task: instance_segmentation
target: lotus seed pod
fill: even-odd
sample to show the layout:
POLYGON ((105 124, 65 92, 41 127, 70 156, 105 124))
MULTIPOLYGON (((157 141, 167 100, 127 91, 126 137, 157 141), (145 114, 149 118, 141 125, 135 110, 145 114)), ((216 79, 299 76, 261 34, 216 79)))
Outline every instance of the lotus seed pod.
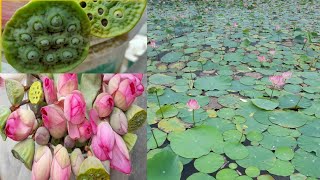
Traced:
POLYGON ((40 81, 37 81, 33 83, 30 87, 28 95, 29 95, 29 99, 32 105, 33 104, 39 104, 43 102, 44 97, 43 92, 42 85, 40 81))
POLYGON ((50 134, 48 130, 44 127, 39 127, 36 132, 35 135, 35 141, 38 142, 36 143, 40 145, 44 145, 48 144, 50 138, 50 134))
POLYGON ((79 173, 80 167, 82 163, 84 160, 84 158, 80 149, 79 148, 75 148, 77 149, 74 149, 70 156, 72 171, 76 177, 77 175, 78 177, 79 173))
POLYGON ((87 157, 82 163, 80 167, 79 174, 77 178, 77 180, 95 179, 104 180, 110 180, 110 176, 103 165, 100 160, 95 157, 91 156, 87 157))
POLYGON ((122 137, 127 147, 129 152, 132 150, 138 138, 136 134, 130 133, 128 133, 123 136, 122 137))
POLYGON ((137 130, 139 128, 145 123, 147 116, 147 112, 143 109, 140 107, 136 105, 132 105, 125 113, 128 121, 128 132, 132 132, 137 130))
POLYGON ((2 138, 5 142, 6 138, 6 135, 4 130, 7 120, 7 119, 11 112, 9 108, 5 107, 0 107, 0 133, 2 137, 2 138))
POLYGON ((118 36, 124 34, 128 32, 135 27, 135 26, 139 21, 144 11, 147 4, 147 0, 94 0, 96 1, 88 0, 78 0, 81 6, 86 13, 92 25, 91 34, 95 36, 100 37, 106 38, 118 36))
POLYGON ((24 164, 30 171, 32 168, 33 161, 35 150, 35 142, 31 139, 25 139, 25 140, 20 142, 13 147, 12 151, 11 151, 14 157, 24 163, 24 164))
POLYGON ((89 48, 89 38, 91 29, 91 25, 86 14, 82 9, 76 0, 63 1, 59 0, 50 0, 46 1, 38 0, 32 0, 27 4, 16 12, 8 23, 7 23, 3 33, 3 39, 2 43, 6 59, 14 68, 21 72, 28 73, 57 73, 70 71, 84 61, 88 54, 89 48))
POLYGON ((24 96, 24 89, 23 85, 19 82, 15 80, 10 79, 6 79, 5 82, 6 92, 9 100, 12 105, 15 106, 19 105, 22 101, 24 96))

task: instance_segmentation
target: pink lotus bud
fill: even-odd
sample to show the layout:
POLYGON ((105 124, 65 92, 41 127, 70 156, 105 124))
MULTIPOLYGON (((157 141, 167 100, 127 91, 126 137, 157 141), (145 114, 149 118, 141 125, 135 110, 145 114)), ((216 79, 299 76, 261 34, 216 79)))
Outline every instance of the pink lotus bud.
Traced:
POLYGON ((112 158, 110 162, 110 167, 119 171, 126 174, 130 174, 131 172, 131 164, 128 150, 126 145, 122 138, 122 137, 115 133, 115 142, 114 147, 112 151, 112 158))
POLYGON ((72 149, 75 145, 76 141, 75 143, 75 139, 74 141, 68 134, 64 139, 64 147, 68 149, 72 149))
POLYGON ((32 169, 32 180, 48 180, 50 177, 50 172, 52 160, 52 153, 48 146, 40 146, 36 151, 34 157, 32 169))
POLYGON ((275 50, 271 50, 268 52, 272 55, 275 55, 276 53, 276 51, 275 50))
POLYGON ((115 106, 123 110, 124 111, 126 111, 136 99, 136 87, 134 83, 130 80, 128 79, 124 79, 119 85, 119 87, 117 91, 115 92, 114 97, 115 106))
POLYGON ((44 90, 45 99, 47 103, 48 104, 52 104, 57 101, 57 95, 56 88, 54 84, 54 80, 49 78, 46 76, 42 78, 43 84, 43 92, 44 90))
POLYGON ((121 82, 121 78, 120 74, 117 74, 115 75, 109 80, 106 92, 110 94, 111 95, 112 95, 118 90, 120 82, 121 82))
POLYGON ((36 132, 35 135, 35 141, 38 142, 36 143, 40 145, 44 145, 48 144, 50 138, 50 134, 48 130, 44 127, 39 127, 36 132))
POLYGON ((50 177, 51 175, 51 180, 69 180, 71 175, 71 165, 69 155, 66 148, 59 144, 59 145, 56 146, 54 150, 54 154, 51 168, 50 177))
POLYGON ((16 141, 21 141, 27 138, 37 126, 37 123, 35 115, 33 111, 20 108, 10 114, 7 120, 5 130, 7 137, 8 137, 16 141))
POLYGON ((95 156, 102 161, 108 160, 112 159, 112 150, 114 146, 115 140, 115 134, 112 129, 108 122, 101 122, 98 126, 98 128, 97 135, 93 136, 92 141, 91 148, 95 156))
POLYGON ((267 61, 265 56, 257 56, 258 60, 261 62, 266 62, 267 61))
POLYGON ((93 135, 96 135, 97 133, 97 127, 100 122, 100 120, 98 114, 95 109, 91 109, 89 113, 89 121, 91 125, 93 135))
POLYGON ((93 105, 93 107, 97 112, 99 116, 100 117, 105 117, 109 116, 112 111, 114 107, 114 104, 113 97, 107 93, 102 93, 98 95, 93 105))
POLYGON ((84 160, 84 158, 80 149, 78 148, 76 148, 76 150, 75 148, 71 154, 70 158, 72 167, 72 171, 76 177, 77 175, 78 177, 79 173, 80 167, 82 163, 84 160))
POLYGON ((187 102, 187 106, 189 109, 189 110, 193 111, 191 110, 196 110, 200 108, 200 106, 197 101, 198 100, 192 99, 191 99, 187 102))
POLYGON ((143 87, 141 80, 142 82, 143 74, 139 73, 135 73, 133 74, 120 74, 121 78, 122 81, 126 79, 129 79, 130 80, 135 84, 136 88, 136 96, 139 96, 143 93, 144 89, 144 85, 143 87))
POLYGON ((67 95, 64 101, 64 114, 67 120, 72 123, 76 125, 81 124, 85 119, 86 108, 86 104, 83 96, 81 92, 77 90, 76 90, 71 93, 72 94, 67 95))
POLYGON ((78 90, 78 81, 77 74, 65 73, 67 74, 60 74, 58 80, 58 84, 57 88, 58 94, 59 97, 63 97, 67 96, 67 95, 72 93, 72 91, 77 90, 78 90))
POLYGON ((128 127, 128 121, 125 114, 120 109, 116 108, 115 107, 111 115, 110 116, 110 124, 114 131, 120 135, 123 135, 127 133, 128 127))
POLYGON ((234 22, 233 25, 233 27, 237 28, 238 27, 238 23, 236 22, 234 22))
POLYGON ((154 40, 150 40, 150 45, 149 43, 150 47, 155 48, 157 48, 156 41, 154 40))
POLYGON ((293 73, 289 71, 288 72, 284 72, 282 73, 282 77, 286 80, 291 78, 293 73))
POLYGON ((80 138, 77 140, 81 143, 85 142, 86 141, 91 138, 92 134, 93 134, 92 132, 92 128, 90 122, 86 120, 87 121, 85 121, 81 124, 79 128, 80 138))
POLYGON ((107 83, 108 84, 111 79, 115 74, 109 73, 111 74, 104 74, 103 77, 103 82, 107 83))
POLYGON ((44 125, 49 131, 51 135, 52 136, 57 139, 58 139, 64 136, 66 132, 67 128, 66 117, 65 119, 63 111, 58 105, 52 104, 41 108, 42 120, 43 118, 44 125))

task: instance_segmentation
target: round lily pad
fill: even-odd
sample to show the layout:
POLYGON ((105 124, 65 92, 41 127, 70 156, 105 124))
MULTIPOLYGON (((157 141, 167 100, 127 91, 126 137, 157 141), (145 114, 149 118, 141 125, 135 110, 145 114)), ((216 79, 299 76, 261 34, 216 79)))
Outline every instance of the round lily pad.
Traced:
POLYGON ((229 168, 234 170, 238 168, 238 165, 235 163, 230 163, 229 166, 229 168))
POLYGON ((223 156, 222 156, 218 154, 212 153, 208 153, 210 154, 201 157, 195 160, 194 165, 195 168, 199 171, 205 173, 212 173, 216 171, 224 164, 224 160, 223 156))
POLYGON ((234 94, 230 94, 228 95, 222 96, 218 98, 218 100, 219 104, 220 104, 225 107, 234 108, 239 108, 240 106, 241 101, 239 96, 233 95, 234 94))
POLYGON ((283 127, 294 128, 302 126, 308 121, 312 119, 312 117, 303 114, 298 112, 292 111, 273 111, 269 116, 269 120, 273 123, 279 125, 283 127))
POLYGON ((261 175, 257 177, 257 180, 275 180, 272 176, 268 174, 263 174, 265 175, 261 175))
POLYGON ((245 169, 245 173, 250 177, 256 177, 260 175, 260 171, 257 167, 251 166, 245 169))
POLYGON ((278 108, 279 103, 278 102, 266 99, 253 99, 251 100, 253 104, 262 109, 267 110, 274 110, 277 106, 278 108))
POLYGON ((167 119, 165 119, 161 120, 158 124, 158 127, 162 130, 168 133, 175 132, 181 132, 185 130, 186 128, 184 123, 179 119, 175 117, 167 119))
POLYGON ((221 170, 217 173, 216 178, 218 180, 227 180, 234 179, 239 176, 237 172, 234 170, 227 168, 221 170))
POLYGON ((245 168, 252 166, 254 166, 260 169, 261 170, 265 170, 269 169, 273 167, 276 160, 276 158, 274 154, 269 150, 262 147, 249 146, 245 147, 248 149, 249 153, 249 154, 246 158, 239 160, 236 161, 239 165, 245 168))
POLYGON ((253 118, 258 122, 265 125, 272 125, 272 124, 269 120, 269 114, 273 112, 272 111, 268 111, 260 110, 258 111, 257 111, 253 114, 253 118))
POLYGON ((183 132, 175 133, 171 133, 169 136, 169 140, 171 143, 171 147, 174 152, 183 157, 188 158, 197 158, 209 153, 211 149, 217 142, 221 142, 223 141, 221 133, 216 128, 208 126, 202 125, 204 126, 199 126, 188 130, 183 132), (188 151, 185 150, 188 149, 188 151))
POLYGON ((307 108, 311 106, 312 105, 312 101, 303 97, 304 96, 294 95, 284 95, 286 96, 279 97, 279 107, 282 108, 307 108))
POLYGON ((199 172, 200 173, 195 173, 188 177, 187 180, 215 180, 215 178, 207 174, 199 172))
POLYGON ((229 131, 225 131, 223 134, 223 137, 226 142, 239 142, 239 141, 241 142, 245 141, 245 135, 241 135, 243 134, 239 131, 237 130, 227 130, 229 131), (240 140, 241 137, 241 141, 240 140))
POLYGON ((178 113, 177 107, 176 109, 173 105, 163 105, 165 106, 161 106, 159 110, 156 111, 156 116, 161 119, 161 118, 168 118, 176 116, 178 113), (162 116, 163 114, 163 117, 162 116))
POLYGON ((100 37, 106 38, 118 36, 128 32, 135 27, 135 26, 139 21, 142 15, 147 4, 147 0, 138 0, 134 1, 130 0, 129 1, 115 0, 110 1, 106 0, 98 0, 94 1, 90 0, 79 0, 80 5, 87 15, 92 25, 91 34, 100 37))
POLYGON ((21 72, 28 73, 54 72, 57 73, 70 71, 84 61, 88 54, 89 47, 90 23, 85 13, 75 1, 61 1, 57 0, 43 1, 39 1, 35 0, 30 2, 26 5, 17 11, 6 25, 3 35, 3 41, 2 43, 6 59, 14 68, 21 72))
POLYGON ((315 137, 311 137, 303 135, 299 137, 297 141, 298 141, 298 144, 300 148, 308 152, 315 152, 318 157, 320 157, 320 138, 315 137))
POLYGON ((275 151, 275 153, 276 157, 280 159, 281 160, 291 160, 294 156, 294 150, 293 152, 292 148, 288 147, 278 147, 275 151))
POLYGON ((320 158, 312 154, 302 150, 303 149, 296 150, 294 158, 292 159, 292 163, 294 166, 296 170, 297 170, 304 175, 313 177, 320 178, 320 173, 319 169, 320 165, 320 158))
POLYGON ((160 180, 162 180, 164 176, 165 177, 170 177, 170 179, 175 180, 180 180, 181 174, 180 170, 179 172, 180 166, 180 162, 178 156, 173 153, 172 151, 168 150, 161 150, 163 151, 159 152, 152 157, 147 160, 147 165, 148 169, 147 174, 147 179, 160 180))
POLYGON ((246 136, 248 140, 258 142, 262 140, 263 138, 263 136, 261 132, 257 131, 251 131, 246 135, 248 136, 246 136))
POLYGON ((167 135, 166 133, 161 131, 158 129, 153 129, 152 132, 153 130, 154 138, 152 134, 147 143, 148 150, 149 149, 153 149, 157 148, 157 145, 160 146, 165 142, 167 135))
POLYGON ((224 152, 229 158, 234 160, 238 160, 246 158, 249 154, 249 152, 248 150, 243 144, 239 143, 234 143, 230 142, 230 143, 225 144, 224 148, 224 152))
POLYGON ((320 120, 319 120, 312 122, 303 126, 299 128, 299 130, 302 134, 307 136, 318 137, 320 138, 320 120))
POLYGON ((174 83, 176 79, 175 77, 162 74, 155 74, 149 77, 149 82, 153 83, 151 84, 162 85, 168 85, 174 83))
POLYGON ((276 136, 269 134, 271 133, 266 132, 262 134, 264 137, 262 141, 260 141, 260 144, 264 147, 268 149, 273 150, 277 149, 279 147, 285 146, 293 148, 295 148, 297 144, 296 139, 290 136, 276 136))
POLYGON ((273 167, 267 170, 272 174, 274 174, 280 176, 290 176, 294 171, 294 166, 288 161, 279 160, 277 159, 273 167))

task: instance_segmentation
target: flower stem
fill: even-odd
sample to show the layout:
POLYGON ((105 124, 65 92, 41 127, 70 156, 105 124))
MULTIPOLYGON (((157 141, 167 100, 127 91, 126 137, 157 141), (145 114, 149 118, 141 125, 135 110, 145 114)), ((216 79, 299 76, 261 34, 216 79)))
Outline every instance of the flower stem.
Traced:
POLYGON ((196 123, 195 122, 195 117, 194 110, 192 110, 193 114, 193 125, 194 127, 196 123))
POLYGON ((13 112, 19 108, 21 108, 19 107, 29 103, 31 102, 28 100, 24 100, 17 106, 11 106, 10 108, 11 112, 13 112))
POLYGON ((242 139, 243 138, 244 132, 244 131, 242 128, 242 132, 241 137, 239 141, 240 144, 242 139))
POLYGON ((162 117, 163 120, 164 118, 164 117, 161 107, 160 101, 156 90, 155 94, 156 93, 157 100, 158 102, 158 106, 159 106, 162 117))
POLYGON ((159 147, 159 146, 154 134, 153 129, 151 129, 151 132, 155 141, 157 148, 159 147))
POLYGON ((270 101, 273 97, 273 95, 274 89, 272 89, 272 94, 271 92, 270 101))
POLYGON ((293 109, 297 109, 298 108, 298 104, 299 104, 303 97, 304 96, 300 96, 300 98, 296 105, 295 104, 295 108, 293 109))

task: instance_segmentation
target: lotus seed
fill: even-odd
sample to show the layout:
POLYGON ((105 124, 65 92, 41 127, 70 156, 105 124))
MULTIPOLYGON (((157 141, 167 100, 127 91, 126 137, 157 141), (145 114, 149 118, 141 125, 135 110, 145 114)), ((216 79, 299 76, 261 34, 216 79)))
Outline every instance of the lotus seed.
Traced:
POLYGON ((36 22, 35 24, 34 22, 33 28, 35 31, 39 31, 43 30, 43 26, 42 23, 38 22, 36 22))
POLYGON ((114 16, 118 18, 122 18, 123 16, 123 12, 119 10, 118 10, 114 12, 114 16))
POLYGON ((45 47, 49 45, 49 40, 45 39, 46 40, 41 40, 40 42, 41 46, 44 46, 45 47))
POLYGON ((62 19, 60 15, 58 15, 54 16, 51 20, 51 25, 57 27, 61 26, 63 22, 62 23, 62 19))
POLYGON ((73 56, 72 52, 68 51, 64 51, 62 54, 64 58, 69 59, 73 57, 73 56))
POLYGON ((39 53, 37 51, 31 50, 33 51, 28 52, 27 56, 28 60, 35 60, 39 57, 39 53))
POLYGON ((78 45, 80 43, 80 39, 78 38, 73 38, 71 41, 72 44, 74 45, 78 45))
POLYGON ((25 34, 21 34, 20 38, 22 38, 20 39, 26 42, 30 42, 32 39, 32 38, 29 34, 23 33, 25 34))
POLYGON ((56 40, 56 44, 59 45, 61 45, 65 43, 65 39, 64 38, 60 38, 56 40))
POLYGON ((47 62, 53 62, 54 60, 55 59, 53 54, 48 54, 45 59, 47 62))
POLYGON ((74 32, 76 29, 76 25, 73 24, 68 27, 68 32, 74 32))

